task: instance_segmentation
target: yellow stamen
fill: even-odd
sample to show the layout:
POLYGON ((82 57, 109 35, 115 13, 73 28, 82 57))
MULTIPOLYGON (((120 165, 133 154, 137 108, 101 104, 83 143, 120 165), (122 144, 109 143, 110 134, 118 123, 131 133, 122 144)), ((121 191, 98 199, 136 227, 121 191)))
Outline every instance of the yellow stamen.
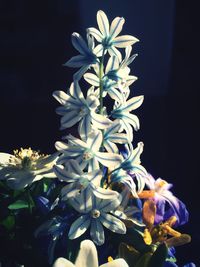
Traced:
POLYGON ((148 229, 145 229, 144 232, 144 237, 143 235, 144 242, 148 245, 150 245, 152 242, 152 238, 150 233, 148 229))
POLYGON ((110 255, 108 258, 108 262, 114 261, 113 260, 113 259, 110 255))

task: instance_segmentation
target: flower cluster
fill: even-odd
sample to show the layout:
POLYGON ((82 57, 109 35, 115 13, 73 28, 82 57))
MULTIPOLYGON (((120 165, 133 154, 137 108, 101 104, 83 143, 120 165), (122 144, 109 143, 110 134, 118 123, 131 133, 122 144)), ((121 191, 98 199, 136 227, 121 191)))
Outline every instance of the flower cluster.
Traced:
POLYGON ((140 40, 130 35, 120 35, 125 21, 123 17, 116 17, 110 24, 105 13, 100 10, 97 14, 98 29, 92 27, 87 29, 86 42, 79 33, 72 33, 72 44, 79 53, 70 59, 63 65, 80 69, 73 75, 73 81, 66 91, 54 91, 53 96, 61 105, 55 110, 60 117, 61 130, 65 131, 62 141, 57 141, 55 145, 57 152, 50 156, 41 155, 30 149, 21 149, 12 155, 0 153, 0 178, 2 185, 10 192, 8 188, 19 190, 20 194, 15 195, 15 200, 12 204, 8 194, 4 194, 4 203, 9 202, 8 210, 14 211, 14 215, 10 214, 0 223, 9 230, 8 222, 9 216, 14 216, 14 221, 11 227, 13 231, 17 216, 21 214, 19 210, 28 208, 31 215, 35 212, 36 226, 34 233, 36 240, 45 243, 50 265, 58 257, 62 257, 55 262, 54 266, 74 266, 69 260, 74 261, 80 244, 81 249, 75 262, 75 266, 98 266, 97 254, 94 243, 98 246, 100 264, 109 256, 124 258, 111 261, 103 266, 123 266, 138 267, 173 266, 175 259, 172 248, 178 245, 190 242, 190 236, 179 232, 173 228, 188 222, 188 213, 184 204, 169 191, 172 185, 159 177, 156 181, 142 165, 140 158, 145 145, 140 141, 134 148, 134 132, 140 129, 139 119, 135 112, 143 102, 143 95, 130 97, 130 86, 137 80, 136 76, 130 74, 130 65, 138 55, 132 53, 133 45, 140 40), (68 132, 73 125, 77 131, 75 136, 68 132))

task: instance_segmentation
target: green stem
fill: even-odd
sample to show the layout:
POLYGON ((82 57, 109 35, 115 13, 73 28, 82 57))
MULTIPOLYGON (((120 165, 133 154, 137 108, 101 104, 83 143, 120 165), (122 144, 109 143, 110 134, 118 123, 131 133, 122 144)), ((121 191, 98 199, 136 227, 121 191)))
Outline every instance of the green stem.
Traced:
POLYGON ((103 114, 103 79, 102 79, 103 77, 104 63, 105 49, 103 49, 102 58, 101 56, 99 71, 99 80, 100 94, 99 98, 100 102, 100 106, 99 113, 102 114, 103 114))

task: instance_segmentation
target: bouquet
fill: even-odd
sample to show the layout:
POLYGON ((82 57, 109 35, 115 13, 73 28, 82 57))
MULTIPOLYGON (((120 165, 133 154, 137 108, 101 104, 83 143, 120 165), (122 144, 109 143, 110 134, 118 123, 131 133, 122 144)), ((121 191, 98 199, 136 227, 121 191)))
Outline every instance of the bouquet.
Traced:
MULTIPOLYGON (((51 155, 46 155, 29 148, 14 150, 13 154, 0 153, 0 240, 2 249, 0 253, 0 261, 3 266, 52 266, 56 267, 67 266, 100 266, 165 267, 176 266, 175 248, 191 241, 190 235, 178 232, 177 227, 184 224, 188 221, 188 212, 184 203, 171 193, 172 184, 160 178, 155 179, 143 166, 140 158, 144 148, 143 142, 134 145, 134 132, 140 129, 139 120, 134 111, 141 106, 144 96, 132 96, 130 87, 138 78, 131 74, 130 66, 138 54, 132 54, 132 46, 140 40, 130 35, 120 35, 125 21, 123 17, 116 17, 110 24, 105 13, 100 10, 97 14, 98 29, 93 27, 87 29, 86 40, 78 33, 72 33, 72 44, 79 54, 74 56, 63 65, 78 69, 73 76, 73 81, 68 89, 61 91, 54 91, 53 96, 61 105, 56 109, 56 113, 61 116, 61 129, 64 133, 61 141, 57 141, 55 145, 57 152, 51 155)), ((194 267, 193 262, 184 266, 194 267)))

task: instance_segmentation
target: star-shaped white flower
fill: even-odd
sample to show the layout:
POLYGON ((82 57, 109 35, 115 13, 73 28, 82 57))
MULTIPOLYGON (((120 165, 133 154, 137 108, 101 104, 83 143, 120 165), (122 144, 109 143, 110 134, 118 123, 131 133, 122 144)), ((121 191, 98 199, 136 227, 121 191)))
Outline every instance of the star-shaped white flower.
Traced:
POLYGON ((127 134, 129 141, 132 142, 133 136, 133 132, 132 127, 137 131, 140 127, 139 120, 137 116, 131 113, 130 112, 136 109, 141 106, 142 103, 144 98, 143 96, 136 96, 138 97, 133 97, 128 100, 121 103, 119 103, 115 102, 114 108, 111 112, 111 116, 115 119, 117 119, 119 120, 123 130, 125 130, 127 134))
POLYGON ((88 135, 91 131, 91 122, 93 127, 97 129, 104 129, 108 127, 112 123, 109 119, 102 115, 96 113, 96 110, 99 105, 99 99, 93 95, 88 94, 86 100, 83 94, 77 81, 74 81, 71 85, 69 89, 69 93, 67 94, 62 91, 56 91, 52 94, 56 99, 62 106, 57 108, 56 112, 62 116, 61 121, 61 129, 69 128, 79 122, 79 133, 82 138, 86 139, 88 135))
POLYGON ((64 258, 58 258, 55 262, 53 266, 54 267, 120 267, 128 267, 128 265, 125 261, 124 259, 120 258, 104 264, 99 266, 98 261, 98 257, 96 248, 94 244, 91 240, 85 240, 81 242, 80 249, 78 255, 74 264, 68 260, 64 258))
POLYGON ((86 43, 79 33, 74 32, 72 35, 72 43, 75 48, 81 54, 73 57, 64 64, 64 66, 75 68, 82 67, 74 74, 73 79, 79 81, 82 76, 90 67, 98 62, 98 58, 96 56, 93 52, 94 46, 94 41, 92 36, 87 35, 88 44, 86 43))
POLYGON ((63 166, 54 166, 54 171, 59 180, 68 184, 64 186, 61 191, 61 195, 63 200, 66 200, 70 198, 78 196, 82 191, 86 190, 90 191, 98 197, 100 198, 107 199, 115 197, 118 193, 115 191, 102 188, 100 186, 101 181, 102 177, 102 171, 99 169, 89 172, 84 172, 79 164, 74 160, 69 160, 66 168, 63 168, 63 166))
POLYGON ((100 168, 99 163, 103 165, 112 169, 119 165, 122 161, 122 156, 114 153, 100 152, 103 140, 103 136, 101 131, 94 131, 89 134, 87 139, 86 142, 80 139, 76 138, 72 136, 68 138, 69 142, 68 144, 59 141, 55 144, 58 151, 62 152, 64 154, 59 157, 58 164, 67 164, 68 160, 73 159, 77 160, 78 163, 81 164, 83 169, 87 166, 88 166, 88 171, 91 171, 96 170, 100 168))
POLYGON ((100 44, 96 46, 93 52, 97 55, 95 56, 102 56, 102 54, 103 50, 108 51, 108 53, 112 56, 116 56, 120 59, 118 60, 121 61, 121 54, 117 48, 123 48, 132 45, 140 40, 130 35, 126 35, 118 36, 122 29, 125 19, 121 17, 116 17, 112 22, 110 27, 108 19, 105 13, 101 10, 100 9, 97 13, 97 22, 99 29, 98 31, 96 28, 88 28, 88 33, 92 35, 100 44))
POLYGON ((90 226, 90 235, 92 239, 97 245, 101 245, 105 243, 105 238, 103 226, 113 232, 120 234, 126 234, 126 228, 123 222, 114 216, 109 213, 114 210, 119 206, 121 202, 121 197, 119 193, 117 197, 110 199, 102 199, 98 198, 85 190, 77 197, 70 200, 71 205, 80 213, 83 214, 73 222, 68 233, 69 239, 75 239, 79 237, 86 232, 90 226))

